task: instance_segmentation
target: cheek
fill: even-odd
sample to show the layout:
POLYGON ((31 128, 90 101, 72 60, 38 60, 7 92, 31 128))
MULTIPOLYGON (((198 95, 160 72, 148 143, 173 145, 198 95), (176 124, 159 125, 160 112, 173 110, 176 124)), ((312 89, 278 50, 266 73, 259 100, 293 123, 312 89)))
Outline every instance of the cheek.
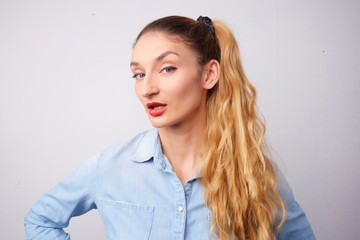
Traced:
POLYGON ((134 86, 135 92, 137 97, 140 98, 140 86, 138 82, 135 82, 134 86))
POLYGON ((137 98, 141 101, 140 87, 138 83, 135 82, 135 87, 134 87, 137 98))
POLYGON ((201 75, 198 70, 199 69, 192 67, 194 66, 188 66, 177 75, 176 76, 176 77, 172 79, 168 79, 171 81, 166 81, 171 88, 175 95, 190 95, 194 93, 194 92, 198 92, 202 88, 201 83, 201 75))
POLYGON ((197 78, 194 78, 190 79, 180 79, 179 81, 175 81, 171 86, 172 90, 170 94, 175 98, 175 96, 179 104, 196 104, 201 98, 201 87, 198 79, 197 78))

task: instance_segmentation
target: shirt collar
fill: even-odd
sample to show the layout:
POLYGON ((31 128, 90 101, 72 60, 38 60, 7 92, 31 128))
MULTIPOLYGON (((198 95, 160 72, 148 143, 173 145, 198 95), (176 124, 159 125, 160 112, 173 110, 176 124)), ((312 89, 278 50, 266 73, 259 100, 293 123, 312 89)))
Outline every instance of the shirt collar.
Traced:
POLYGON ((152 160, 157 168, 170 171, 172 167, 165 155, 162 153, 161 144, 158 132, 159 131, 155 128, 152 129, 147 131, 143 133, 143 136, 135 153, 132 158, 133 161, 141 163, 146 162, 152 160))
MULTIPOLYGON (((166 156, 162 152, 161 144, 157 127, 147 131, 143 133, 143 136, 135 153, 131 159, 136 162, 143 163, 148 161, 153 160, 154 164, 157 168, 167 172, 170 172, 173 168, 166 156)), ((191 181, 201 177, 201 172, 199 168, 194 176, 188 181, 191 181)))

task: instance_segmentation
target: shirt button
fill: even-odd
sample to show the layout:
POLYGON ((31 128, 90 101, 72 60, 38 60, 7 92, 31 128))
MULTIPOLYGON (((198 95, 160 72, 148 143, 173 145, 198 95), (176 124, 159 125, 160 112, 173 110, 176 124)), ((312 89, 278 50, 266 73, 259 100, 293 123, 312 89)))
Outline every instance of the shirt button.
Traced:
POLYGON ((178 211, 181 212, 183 211, 183 207, 179 206, 181 207, 178 207, 178 211))

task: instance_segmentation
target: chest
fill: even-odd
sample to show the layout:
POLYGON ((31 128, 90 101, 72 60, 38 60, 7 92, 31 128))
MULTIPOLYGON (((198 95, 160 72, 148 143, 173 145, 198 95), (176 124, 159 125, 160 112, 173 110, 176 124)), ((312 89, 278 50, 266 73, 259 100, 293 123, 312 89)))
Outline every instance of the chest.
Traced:
POLYGON ((203 196, 203 190, 201 184, 196 180, 189 181, 183 186, 174 172, 165 172, 160 169, 155 168, 148 164, 136 165, 136 171, 130 171, 132 168, 119 168, 113 167, 105 171, 99 177, 97 184, 97 192, 96 203, 106 231, 107 239, 200 239, 209 239, 210 221, 210 212, 205 203, 203 196))

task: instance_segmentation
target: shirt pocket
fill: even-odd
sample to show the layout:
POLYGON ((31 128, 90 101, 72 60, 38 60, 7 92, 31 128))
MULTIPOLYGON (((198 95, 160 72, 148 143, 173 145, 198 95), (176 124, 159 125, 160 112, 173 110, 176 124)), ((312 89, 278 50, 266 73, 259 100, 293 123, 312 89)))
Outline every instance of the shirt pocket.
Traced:
POLYGON ((120 201, 102 200, 101 203, 101 207, 99 210, 104 224, 107 237, 108 240, 121 240, 136 239, 143 240, 149 239, 153 221, 154 207, 144 206, 137 204, 120 201))

